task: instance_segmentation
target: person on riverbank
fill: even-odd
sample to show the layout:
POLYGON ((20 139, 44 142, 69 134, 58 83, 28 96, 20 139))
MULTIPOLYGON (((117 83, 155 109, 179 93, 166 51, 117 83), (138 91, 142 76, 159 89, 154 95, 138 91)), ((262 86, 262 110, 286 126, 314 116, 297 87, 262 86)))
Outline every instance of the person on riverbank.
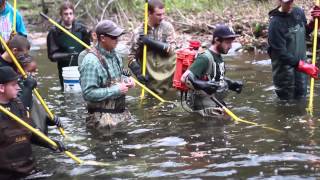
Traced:
MULTIPOLYGON (((78 66, 78 54, 85 49, 82 45, 56 27, 54 25, 49 31, 47 38, 47 48, 48 58, 53 62, 57 62, 57 66, 58 70, 61 88, 63 91, 63 85, 62 68, 69 66, 78 66)), ((81 23, 75 19, 74 10, 74 6, 71 2, 67 1, 61 5, 60 9, 60 13, 61 19, 59 24, 68 30, 77 37, 85 43, 90 44, 90 34, 85 26, 81 23)))
POLYGON ((131 48, 128 60, 128 65, 133 73, 141 83, 146 84, 148 88, 159 94, 163 94, 170 90, 172 86, 172 79, 174 74, 175 68, 175 60, 176 38, 175 31, 172 24, 164 19, 165 12, 165 8, 163 3, 159 0, 148 0, 148 30, 147 35, 144 35, 144 24, 140 25, 134 32, 131 42, 132 42, 131 48), (146 76, 142 76, 142 72, 143 50, 144 45, 146 45, 148 50, 147 54, 146 67, 146 76))
POLYGON ((181 78, 182 82, 183 82, 189 87, 191 92, 188 104, 193 111, 198 113, 203 116, 215 117, 220 118, 226 118, 222 108, 217 105, 211 98, 213 96, 219 100, 224 105, 223 99, 226 95, 227 91, 230 90, 241 93, 243 85, 242 81, 235 81, 225 77, 225 64, 221 55, 222 54, 227 54, 232 45, 232 43, 238 35, 235 34, 232 28, 222 24, 219 25, 217 25, 213 33, 213 37, 211 45, 208 49, 201 53, 197 56, 194 62, 189 69, 185 72, 181 78))
POLYGON ((125 96, 129 88, 133 88, 135 84, 131 77, 124 76, 123 62, 120 56, 115 52, 115 48, 118 42, 118 38, 125 33, 123 29, 119 27, 113 22, 109 20, 103 20, 97 24, 95 29, 98 41, 94 48, 91 49, 85 56, 79 69, 80 71, 80 82, 83 96, 87 104, 87 108, 90 116, 87 119, 87 123, 88 127, 102 129, 106 127, 113 127, 118 123, 131 119, 130 114, 125 105, 125 96))
MULTIPOLYGON (((57 151, 62 152, 66 150, 62 142, 56 141, 58 148, 54 148, 46 142, 40 139, 29 130, 20 124, 4 113, 0 111, 0 179, 3 180, 20 179, 32 174, 35 169, 35 164, 34 159, 32 155, 32 150, 31 143, 45 147, 57 151)), ((21 101, 17 97, 18 92, 20 88, 18 84, 18 75, 10 66, 4 66, 0 68, 0 105, 4 107, 23 120, 30 125, 33 126, 33 124, 30 118, 27 110, 21 101)))
MULTIPOLYGON (((312 22, 308 24, 304 11, 300 8, 293 5, 295 1, 291 0, 279 0, 280 5, 269 12, 270 20, 268 35, 269 48, 268 53, 272 61, 272 70, 273 82, 275 86, 275 91, 280 100, 298 100, 306 98, 307 90, 307 75, 308 75, 314 78, 318 78, 319 70, 316 66, 307 63, 306 50, 306 36, 312 32, 313 26, 312 22)), ((313 10, 312 16, 315 18, 319 17, 319 13, 313 10)))
MULTIPOLYGON (((15 28, 16 32, 13 32, 14 24, 13 26, 14 18, 14 10, 12 6, 6 1, 8 0, 0 0, 0 34, 2 38, 3 38, 5 42, 8 42, 10 38, 15 33, 19 34, 19 35, 27 37, 27 33, 25 25, 22 17, 19 11, 16 12, 16 23, 15 28)), ((2 54, 5 50, 2 46, 1 44, 0 46, 0 54, 2 54)))

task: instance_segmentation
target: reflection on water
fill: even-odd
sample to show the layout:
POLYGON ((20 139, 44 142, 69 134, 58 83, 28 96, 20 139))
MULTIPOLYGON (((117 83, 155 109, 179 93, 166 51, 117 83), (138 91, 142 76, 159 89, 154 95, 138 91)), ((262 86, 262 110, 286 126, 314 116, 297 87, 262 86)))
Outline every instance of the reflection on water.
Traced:
MULTIPOLYGON (((314 117, 310 118, 305 111, 305 103, 282 103, 278 101, 272 90, 271 73, 270 65, 266 65, 265 56, 257 56, 245 55, 227 58, 227 76, 231 78, 245 80, 245 86, 243 92, 239 95, 231 92, 226 100, 228 107, 241 118, 286 131, 282 134, 266 130, 256 126, 233 122, 220 122, 184 112, 180 105, 164 104, 159 104, 157 100, 148 97, 142 104, 137 97, 140 91, 137 89, 130 92, 128 99, 129 108, 134 117, 133 120, 105 135, 86 129, 85 122, 86 114, 85 105, 80 94, 65 94, 60 92, 57 75, 56 65, 47 60, 45 51, 33 51, 39 65, 39 89, 51 109, 62 118, 68 137, 65 141, 71 151, 84 160, 96 160, 110 163, 109 167, 78 166, 63 154, 51 153, 44 149, 36 148, 37 163, 39 168, 43 170, 45 174, 53 174, 49 179, 71 179, 146 178, 183 179, 218 179, 222 178, 245 179, 261 179, 265 178, 274 179, 316 179, 319 175, 320 161, 318 139, 319 134, 318 125, 319 110, 315 109, 314 117), (264 61, 259 63, 259 59, 264 61)), ((54 128, 49 130, 52 138, 60 139, 58 130, 54 128)), ((171 95, 170 100, 179 99, 178 93, 171 95)), ((320 107, 316 97, 314 107, 320 107)))

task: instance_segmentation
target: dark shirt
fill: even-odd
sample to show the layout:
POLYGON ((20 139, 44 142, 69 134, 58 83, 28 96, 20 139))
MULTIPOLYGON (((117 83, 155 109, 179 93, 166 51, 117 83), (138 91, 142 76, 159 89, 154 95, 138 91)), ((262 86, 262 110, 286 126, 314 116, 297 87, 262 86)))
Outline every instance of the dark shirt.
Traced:
POLYGON ((15 70, 16 70, 16 65, 15 67, 14 63, 10 63, 6 61, 1 57, 3 56, 0 56, 0 67, 6 66, 10 66, 11 67, 15 70))
POLYGON ((224 66, 224 62, 221 55, 219 54, 214 53, 213 51, 209 50, 216 64, 216 72, 214 72, 214 68, 212 68, 212 72, 207 72, 210 64, 210 60, 209 57, 207 57, 206 53, 202 53, 198 55, 194 63, 191 65, 190 70, 197 78, 202 79, 208 74, 205 73, 210 73, 210 76, 215 78, 216 81, 218 81, 224 76, 225 70, 224 66))

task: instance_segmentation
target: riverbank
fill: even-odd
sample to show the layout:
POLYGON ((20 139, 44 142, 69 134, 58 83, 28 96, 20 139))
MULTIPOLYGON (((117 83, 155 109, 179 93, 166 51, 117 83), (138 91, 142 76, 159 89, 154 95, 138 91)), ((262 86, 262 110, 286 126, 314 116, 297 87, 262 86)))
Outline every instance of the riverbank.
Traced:
MULTIPOLYGON (((212 29, 213 25, 219 23, 226 23, 233 27, 237 34, 242 35, 236 40, 243 45, 244 51, 252 51, 265 52, 268 46, 267 40, 268 26, 268 12, 277 6, 277 0, 244 0, 234 1, 224 0, 219 3, 214 1, 208 1, 207 4, 203 2, 194 2, 190 4, 185 4, 180 2, 170 1, 166 1, 167 19, 174 24, 177 34, 177 44, 180 45, 185 44, 190 39, 196 39, 202 42, 210 42, 212 29)), ((30 35, 30 40, 42 47, 45 42, 46 33, 51 24, 39 16, 35 10, 30 10, 30 8, 23 8, 23 12, 30 35)), ((112 12, 108 12, 110 18, 119 24, 127 30, 127 32, 131 32, 141 23, 143 12, 140 6, 138 7, 124 9, 120 12, 116 11, 112 12), (127 17, 129 21, 124 21, 127 17), (121 15, 123 16, 121 21, 121 15)), ((79 13, 84 11, 81 3, 77 6, 78 18, 87 24, 89 29, 93 29, 99 17, 98 15, 96 19, 93 18, 93 12, 79 13)), ((308 19, 311 19, 310 12, 314 2, 309 0, 298 0, 300 1, 295 1, 296 5, 305 9, 306 14, 308 19)), ((131 34, 127 33, 123 39, 124 40, 129 42, 131 34)), ((53 19, 54 10, 53 10, 48 12, 53 19)), ((96 13, 99 13, 100 9, 98 8, 96 13)), ((136 7, 138 5, 133 2, 136 7)), ((37 9, 37 11, 41 11, 41 9, 37 9)))

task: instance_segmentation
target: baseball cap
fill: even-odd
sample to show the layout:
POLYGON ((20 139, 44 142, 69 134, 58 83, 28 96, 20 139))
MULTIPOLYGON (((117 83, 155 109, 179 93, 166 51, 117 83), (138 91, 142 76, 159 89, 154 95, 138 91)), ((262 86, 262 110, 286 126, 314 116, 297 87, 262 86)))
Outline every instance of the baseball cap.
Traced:
POLYGON ((4 84, 18 79, 18 74, 9 66, 3 66, 1 67, 0 68, 0 84, 4 84))
POLYGON ((293 1, 294 0, 280 0, 285 3, 293 1))
POLYGON ((235 38, 240 36, 236 34, 235 34, 234 30, 230 27, 223 24, 218 24, 220 25, 217 25, 213 32, 213 38, 217 38, 215 37, 226 39, 231 38, 235 38))
POLYGON ((123 29, 116 25, 113 21, 109 20, 102 20, 104 21, 100 21, 96 26, 95 30, 97 35, 102 35, 104 34, 116 37, 121 36, 123 33, 124 35, 124 29, 123 29))

